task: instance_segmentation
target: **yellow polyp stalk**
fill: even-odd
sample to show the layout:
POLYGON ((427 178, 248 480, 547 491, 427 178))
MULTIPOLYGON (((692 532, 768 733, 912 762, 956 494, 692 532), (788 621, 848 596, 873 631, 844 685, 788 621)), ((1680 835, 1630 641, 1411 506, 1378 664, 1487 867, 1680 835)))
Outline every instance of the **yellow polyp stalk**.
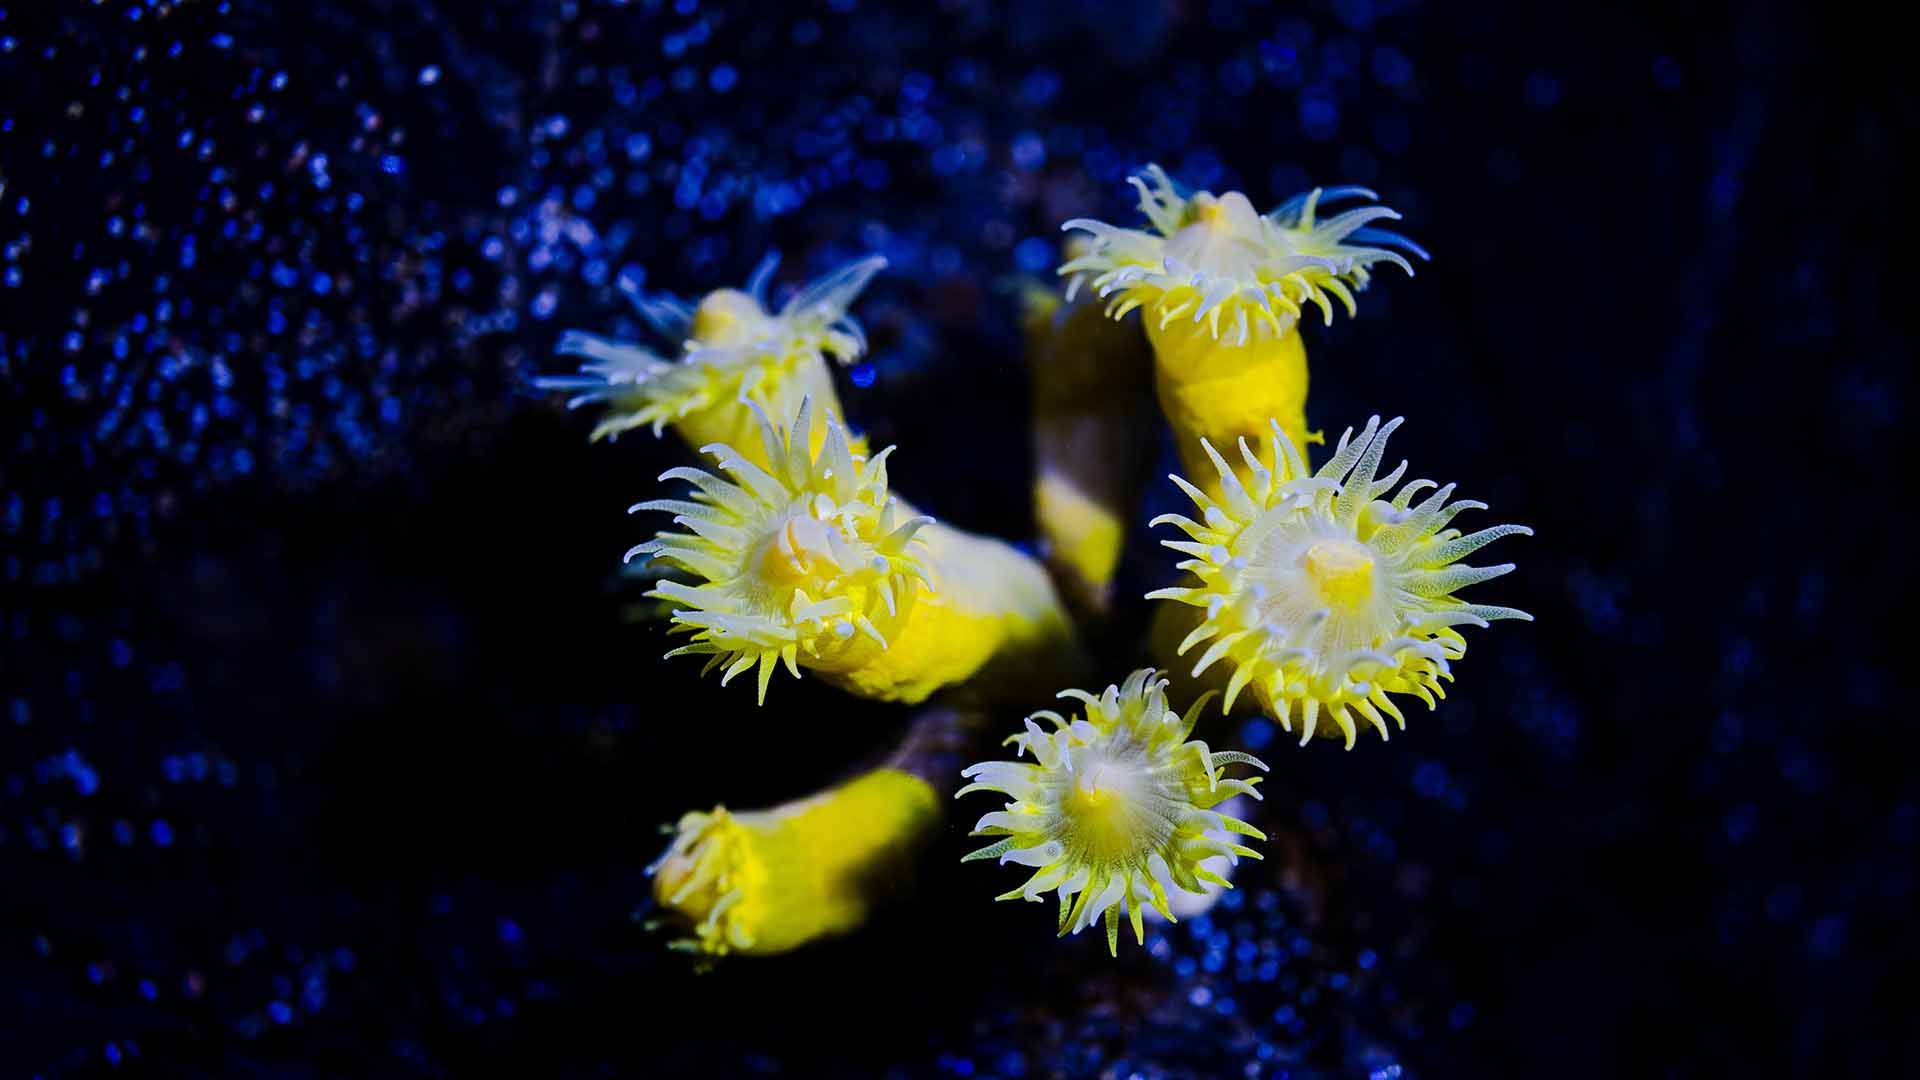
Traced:
POLYGON ((1110 585, 1124 546, 1124 522, 1111 506, 1082 486, 1068 470, 1042 465, 1036 477, 1034 496, 1035 515, 1048 545, 1049 560, 1061 569, 1064 581, 1071 582, 1088 606, 1104 611, 1110 601, 1110 585))
POLYGON ((974 691, 985 694, 1016 694, 1045 671, 1050 680, 1079 663, 1073 626, 1043 566, 1008 544, 935 522, 922 528, 917 537, 926 545, 923 561, 936 588, 917 590, 893 627, 885 628, 886 648, 867 642, 838 663, 810 665, 832 683, 859 696, 916 704, 938 689, 982 676, 974 691))
POLYGON ((1305 411, 1309 380, 1306 352, 1296 323, 1277 335, 1264 326, 1243 345, 1213 336, 1206 323, 1179 316, 1163 324, 1150 305, 1142 314, 1155 360, 1155 387, 1163 411, 1172 427, 1184 472, 1211 493, 1214 474, 1200 443, 1203 438, 1217 447, 1234 447, 1243 436, 1254 447, 1264 447, 1274 420, 1305 456, 1308 441, 1317 441, 1307 430, 1305 411))
POLYGON ((1136 327, 1108 319, 1098 303, 1063 304, 1057 291, 1033 286, 1023 299, 1023 319, 1032 373, 1035 466, 1034 509, 1047 559, 1070 596, 1084 607, 1102 613, 1110 605, 1112 580, 1124 547, 1127 522, 1138 499, 1141 476, 1151 443, 1139 435, 1148 421, 1146 383, 1147 352, 1136 327))
POLYGON ((928 781, 901 769, 881 767, 822 793, 764 811, 693 813, 682 818, 673 846, 654 868, 653 892, 655 900, 686 933, 675 946, 708 957, 727 955, 774 955, 860 927, 891 884, 902 879, 914 855, 941 825, 941 801, 928 781))

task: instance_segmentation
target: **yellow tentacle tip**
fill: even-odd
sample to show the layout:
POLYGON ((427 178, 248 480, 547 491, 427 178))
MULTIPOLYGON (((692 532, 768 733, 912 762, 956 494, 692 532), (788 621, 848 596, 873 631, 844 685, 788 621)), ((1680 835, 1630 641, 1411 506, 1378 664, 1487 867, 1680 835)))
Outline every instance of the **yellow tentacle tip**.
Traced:
POLYGON ((764 915, 766 870, 745 827, 721 805, 709 813, 691 812, 681 817, 669 848, 651 868, 654 900, 690 932, 672 942, 674 948, 714 958, 755 947, 757 924, 764 915))

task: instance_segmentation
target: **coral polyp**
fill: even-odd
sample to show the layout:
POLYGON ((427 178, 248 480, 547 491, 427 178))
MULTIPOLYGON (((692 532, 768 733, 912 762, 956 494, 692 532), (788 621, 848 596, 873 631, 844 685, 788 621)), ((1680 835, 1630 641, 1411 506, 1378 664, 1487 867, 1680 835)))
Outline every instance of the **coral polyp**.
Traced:
POLYGON ((838 419, 819 415, 804 398, 789 425, 777 426, 755 407, 766 469, 729 444, 704 447, 726 477, 691 467, 671 468, 660 477, 693 483, 692 499, 660 499, 637 503, 631 510, 668 512, 687 532, 664 532, 628 551, 627 558, 650 556, 689 572, 695 583, 661 579, 649 594, 682 605, 671 612, 676 628, 693 633, 693 640, 666 655, 710 655, 708 669, 723 667, 722 683, 755 668, 762 703, 775 666, 782 664, 797 677, 802 663, 843 669, 888 646, 889 635, 903 622, 920 586, 931 587, 916 534, 931 518, 905 515, 889 492, 886 465, 891 447, 869 458, 855 451, 838 419), (819 449, 810 448, 817 425, 819 449))
POLYGON ((657 436, 669 423, 682 429, 690 443, 731 442, 752 447, 753 423, 747 405, 756 404, 775 416, 789 416, 801 397, 812 397, 825 411, 840 415, 826 359, 847 364, 865 354, 867 338, 849 311, 853 302, 886 261, 877 255, 853 261, 804 286, 776 312, 768 307, 767 286, 778 260, 770 255, 755 271, 746 290, 715 290, 694 307, 670 298, 631 293, 642 318, 680 354, 670 358, 640 344, 617 341, 582 331, 569 331, 558 341, 557 352, 586 358, 578 374, 537 378, 537 388, 573 392, 569 405, 605 404, 607 412, 593 430, 592 438, 610 438, 636 427, 650 426, 657 436))
POLYGON ((1075 289, 1084 282, 1109 301, 1108 313, 1116 318, 1143 307, 1150 327, 1163 328, 1180 319, 1205 326, 1210 337, 1243 346, 1258 334, 1278 337, 1294 326, 1306 305, 1315 305, 1330 325, 1335 298, 1352 314, 1356 308, 1354 293, 1367 287, 1373 266, 1387 262, 1412 274, 1412 266, 1396 248, 1424 258, 1424 251, 1403 236, 1373 227, 1375 222, 1399 219, 1399 213, 1380 205, 1362 206, 1321 218, 1323 207, 1355 198, 1374 199, 1374 193, 1357 185, 1311 190, 1262 215, 1242 192, 1185 192, 1156 164, 1128 180, 1138 191, 1149 229, 1127 229, 1084 217, 1066 222, 1062 228, 1090 234, 1090 248, 1059 267, 1075 289))
POLYGON ((668 850, 651 866, 655 902, 683 932, 672 946, 708 959, 735 953, 773 955, 858 926, 885 893, 885 885, 936 830, 940 816, 937 796, 924 778, 898 768, 879 768, 825 791, 767 810, 731 812, 724 807, 682 815, 668 850))
POLYGON ((685 916, 692 933, 673 942, 676 949, 720 955, 750 949, 757 943, 757 929, 763 918, 764 866, 754 853, 746 830, 722 805, 709 812, 689 811, 678 822, 670 848, 652 867, 658 901, 685 916))
POLYGON ((1353 313, 1356 293, 1366 287, 1382 262, 1413 272, 1405 253, 1426 257, 1417 244, 1375 225, 1400 216, 1385 206, 1364 205, 1323 217, 1326 206, 1374 195, 1354 186, 1311 190, 1263 216, 1243 193, 1187 192, 1155 165, 1129 180, 1138 191, 1146 228, 1127 229, 1090 219, 1069 220, 1064 228, 1086 235, 1085 248, 1058 268, 1069 280, 1069 294, 1088 284, 1106 301, 1105 312, 1117 320, 1138 309, 1154 356, 1155 391, 1175 437, 1184 470, 1212 493, 1200 440, 1228 447, 1244 436, 1260 446, 1271 421, 1278 420, 1297 449, 1320 439, 1306 424, 1309 365, 1298 325, 1302 309, 1316 307, 1330 323, 1336 300, 1353 313))
POLYGON ((1467 644, 1457 627, 1532 616, 1512 608, 1467 603, 1453 595, 1462 588, 1509 573, 1514 564, 1476 567, 1456 563, 1502 536, 1532 534, 1522 525, 1500 525, 1465 534, 1448 525, 1460 511, 1487 507, 1470 499, 1449 502, 1455 487, 1416 479, 1383 502, 1407 470, 1405 462, 1385 477, 1376 476, 1389 437, 1402 421, 1373 418, 1357 436, 1349 428, 1329 460, 1313 473, 1275 422, 1267 453, 1278 465, 1270 470, 1242 439, 1239 448, 1251 482, 1244 481, 1210 443, 1203 446, 1218 473, 1219 495, 1209 495, 1179 476, 1171 477, 1198 507, 1200 521, 1172 513, 1153 520, 1177 526, 1188 538, 1161 543, 1189 557, 1177 565, 1198 581, 1147 594, 1200 608, 1202 621, 1177 648, 1180 655, 1208 642, 1193 671, 1196 676, 1222 661, 1233 667, 1223 703, 1228 709, 1246 689, 1290 731, 1298 727, 1302 744, 1322 730, 1321 717, 1329 717, 1351 750, 1359 720, 1388 738, 1388 718, 1404 730, 1405 717, 1389 695, 1415 695, 1433 709, 1467 644))
POLYGON ((981 816, 972 835, 1001 838, 966 856, 964 861, 992 858, 1037 869, 1025 884, 997 898, 1037 901, 1048 891, 1058 891, 1060 935, 1076 933, 1104 917, 1110 953, 1116 953, 1121 915, 1130 919, 1137 941, 1144 943, 1143 912, 1148 906, 1170 921, 1169 889, 1204 895, 1203 882, 1231 888, 1230 883, 1201 864, 1214 856, 1260 858, 1251 848, 1219 837, 1221 832, 1265 840, 1259 829, 1212 809, 1237 794, 1253 795, 1259 778, 1226 779, 1222 766, 1241 764, 1264 770, 1266 765, 1243 752, 1211 751, 1205 743, 1187 739, 1206 701, 1195 702, 1184 717, 1167 706, 1164 680, 1145 668, 1097 696, 1075 689, 1058 695, 1084 702, 1084 716, 1068 719, 1053 711, 1036 712, 1007 743, 1035 761, 989 761, 970 766, 961 774, 972 782, 958 792, 997 791, 1011 798, 1005 809, 981 816))

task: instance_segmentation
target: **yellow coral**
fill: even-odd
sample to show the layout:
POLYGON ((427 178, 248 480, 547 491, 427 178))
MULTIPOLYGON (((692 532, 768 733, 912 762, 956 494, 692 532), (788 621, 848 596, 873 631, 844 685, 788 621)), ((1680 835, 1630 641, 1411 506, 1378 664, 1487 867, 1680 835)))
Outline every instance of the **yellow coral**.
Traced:
POLYGON ((1067 261, 1058 271, 1076 287, 1086 278, 1101 297, 1111 298, 1108 311, 1115 318, 1144 307, 1149 328, 1165 328, 1180 318, 1205 327, 1210 338, 1222 338, 1222 317, 1226 316, 1226 342, 1243 346, 1262 332, 1277 338, 1295 324, 1305 304, 1317 305, 1330 325, 1334 313, 1329 294, 1354 313, 1354 292, 1366 288, 1373 264, 1388 262, 1412 274, 1412 267, 1393 246, 1424 256, 1418 247, 1399 235, 1370 228, 1374 221, 1399 219, 1399 213, 1382 206, 1360 207, 1320 220, 1321 205, 1356 197, 1374 199, 1372 191, 1353 186, 1311 190, 1262 216, 1242 192, 1184 194, 1160 167, 1152 165, 1131 179, 1152 231, 1120 228, 1092 219, 1071 219, 1062 228, 1091 234, 1091 249, 1067 261), (1357 238, 1373 244, 1349 244, 1357 238))
POLYGON ((759 465, 758 425, 749 406, 757 405, 776 416, 790 416, 803 396, 837 419, 842 414, 826 359, 849 364, 866 352, 864 332, 848 312, 853 302, 886 261, 877 255, 850 262, 802 288, 777 313, 767 308, 765 292, 778 258, 770 255, 755 271, 746 290, 722 289, 709 294, 694 309, 669 298, 635 295, 642 315, 660 336, 673 340, 681 355, 671 360, 643 346, 576 330, 563 334, 556 351, 588 359, 577 375, 537 378, 537 388, 574 392, 570 407, 602 403, 608 408, 591 437, 610 438, 635 427, 650 426, 657 435, 670 424, 695 448, 716 442, 734 444, 759 465))
POLYGON ((1084 702, 1084 718, 1041 712, 1025 720, 1025 732, 1007 740, 1021 753, 1032 752, 1035 762, 993 761, 971 765, 962 775, 973 781, 956 794, 996 791, 1012 798, 1005 809, 980 817, 972 835, 1002 837, 963 860, 991 859, 1037 868, 1027 883, 997 898, 1037 901, 1049 890, 1058 890, 1060 934, 1076 933, 1104 916, 1110 952, 1116 953, 1120 919, 1125 913, 1139 942, 1144 942, 1142 911, 1148 905, 1169 921, 1168 888, 1204 895, 1203 882, 1231 888, 1230 883, 1201 864, 1214 856, 1260 858, 1252 849, 1218 836, 1221 831, 1265 840, 1259 829, 1212 808, 1237 794, 1257 795, 1258 779, 1225 779, 1221 766, 1240 763, 1264 770, 1267 766, 1243 752, 1211 752, 1205 743, 1186 740, 1205 702, 1196 703, 1184 718, 1166 706, 1165 681, 1142 669, 1098 697, 1075 689, 1058 695, 1084 702), (1050 721, 1054 730, 1046 731, 1035 720, 1050 721))
POLYGON ((1384 478, 1375 478, 1389 437, 1402 421, 1373 418, 1357 436, 1349 428, 1331 459, 1312 474, 1277 422, 1271 425, 1267 454, 1279 467, 1270 470, 1243 440, 1239 447, 1251 483, 1244 482, 1210 444, 1202 444, 1217 473, 1219 495, 1209 495, 1177 475, 1172 478, 1198 507, 1201 521, 1169 513, 1152 522, 1177 526, 1188 538, 1161 543, 1189 557, 1179 564, 1197 583, 1153 591, 1148 597, 1189 604, 1203 613, 1199 624, 1178 647, 1179 654, 1211 641, 1192 671, 1196 677, 1221 660, 1233 668, 1223 703, 1228 709, 1248 687, 1290 732, 1297 716, 1303 744, 1316 733, 1322 711, 1330 715, 1350 750, 1356 739, 1355 712, 1386 739, 1388 716, 1404 730, 1405 720, 1389 694, 1414 694, 1433 708, 1466 644, 1456 627, 1531 616, 1515 609, 1467 603, 1452 595, 1461 588, 1508 573, 1513 564, 1479 567, 1453 564, 1504 535, 1532 535, 1523 525, 1499 525, 1466 535, 1447 525, 1460 510, 1487 508, 1477 501, 1449 502, 1455 486, 1442 486, 1415 505, 1415 496, 1435 483, 1419 479, 1407 484, 1389 501, 1381 501, 1406 472, 1405 462, 1384 478))
POLYGON ((1098 303, 1064 303, 1058 292, 1032 283, 1022 293, 1022 322, 1027 342, 1033 394, 1034 510, 1046 558, 1067 589, 1088 609, 1103 613, 1110 604, 1112 579, 1118 567, 1152 443, 1139 435, 1152 407, 1147 390, 1148 350, 1136 329, 1104 318, 1098 303))
POLYGON ((1088 249, 1059 267, 1074 289, 1088 283, 1107 301, 1107 314, 1118 319, 1139 308, 1155 355, 1156 389, 1187 473, 1206 476, 1200 439, 1228 447, 1244 436, 1258 445, 1275 418, 1300 450, 1314 439, 1306 425, 1307 361, 1297 325, 1303 306, 1315 305, 1331 323, 1335 298, 1353 314, 1354 293, 1368 286, 1373 266, 1385 262, 1412 273, 1412 266, 1395 248, 1426 257, 1418 245, 1372 224, 1400 216, 1384 206, 1364 206, 1321 219, 1321 209, 1328 203, 1374 194, 1359 186, 1313 190, 1262 216, 1242 192, 1184 194, 1161 168, 1152 166, 1132 179, 1149 229, 1125 229, 1087 218, 1067 222, 1064 228, 1089 234, 1088 249))
POLYGON ((719 805, 710 813, 690 812, 681 818, 669 849, 650 869, 655 899, 687 933, 673 942, 675 948, 708 957, 776 954, 861 925, 881 890, 875 884, 893 880, 940 822, 938 799, 929 783, 907 771, 882 767, 825 792, 769 810, 734 813, 719 805))
POLYGON ((776 665, 797 676, 802 665, 861 696, 918 703, 939 687, 962 681, 1007 654, 1051 657, 1073 636, 1057 595, 1038 564, 1007 545, 935 523, 889 493, 886 464, 892 447, 868 458, 855 449, 839 420, 818 415, 804 399, 789 426, 777 427, 755 408, 764 468, 731 445, 706 446, 727 477, 692 468, 670 469, 660 477, 694 483, 693 498, 642 501, 633 510, 665 511, 689 532, 663 532, 626 555, 656 557, 693 575, 693 583, 662 579, 649 594, 681 605, 671 613, 677 629, 693 633, 693 640, 667 655, 710 654, 708 669, 724 665, 722 682, 756 668, 761 702, 776 665))
POLYGON ((915 535, 932 519, 905 516, 888 490, 886 463, 891 447, 868 459, 853 453, 843 426, 830 418, 818 418, 824 432, 820 451, 807 449, 816 419, 809 401, 802 400, 790 427, 777 428, 760 413, 763 469, 729 444, 704 447, 729 478, 688 467, 671 468, 660 477, 694 483, 693 501, 660 498, 636 504, 632 511, 664 511, 689 533, 664 532, 628 551, 627 560, 646 554, 682 568, 700 580, 695 584, 662 579, 650 594, 685 606, 672 612, 676 626, 693 632, 693 641, 667 655, 710 654, 709 668, 725 664, 722 682, 755 667, 761 702, 776 664, 782 663, 797 677, 799 662, 831 670, 855 668, 889 646, 889 636, 904 620, 920 585, 931 585, 915 535))

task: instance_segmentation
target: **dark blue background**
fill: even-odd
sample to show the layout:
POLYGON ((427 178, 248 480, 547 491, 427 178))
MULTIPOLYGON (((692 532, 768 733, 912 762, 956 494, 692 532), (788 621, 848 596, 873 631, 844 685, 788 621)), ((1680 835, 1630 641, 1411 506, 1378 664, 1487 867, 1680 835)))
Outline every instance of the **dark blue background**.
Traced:
MULTIPOLYGON (((0 2, 0 1074, 325 1075, 1058 1075, 1887 1075, 1915 1057, 1915 736, 1901 716, 1913 542, 1902 506, 1912 354, 1905 317, 1915 92, 1884 24, 1800 6, 1164 2, 981 4, 0 2), (958 817, 912 899, 855 939, 696 980, 632 920, 662 823, 695 805, 763 805, 815 789, 895 735, 900 713, 784 682, 764 709, 659 660, 659 628, 622 618, 638 595, 615 561, 644 527, 621 514, 683 450, 643 438, 588 447, 585 420, 523 390, 565 327, 635 333, 618 281, 689 294, 740 281, 767 247, 786 251, 783 285, 871 249, 894 263, 859 306, 875 351, 842 385, 849 411, 897 455, 897 486, 960 525, 1029 536, 1026 388, 1008 278, 1050 269, 1060 219, 1131 216, 1125 172, 1152 160, 1186 181, 1276 201, 1314 183, 1370 183, 1435 257, 1413 282, 1385 272, 1356 320, 1308 329, 1316 425, 1407 414, 1396 448, 1538 534, 1505 551, 1522 569, 1482 592, 1540 617, 1475 636, 1452 700, 1385 746, 1295 748, 1259 722, 1209 739, 1255 746, 1276 766, 1259 822, 1276 840, 1229 906, 1111 961, 1093 939, 1052 940, 1046 910, 988 902, 1004 880, 967 866, 958 817)), ((1166 572, 1142 519, 1124 586, 1134 596, 1166 572)), ((1103 661, 1116 679, 1132 665, 1132 604, 1103 661)))

